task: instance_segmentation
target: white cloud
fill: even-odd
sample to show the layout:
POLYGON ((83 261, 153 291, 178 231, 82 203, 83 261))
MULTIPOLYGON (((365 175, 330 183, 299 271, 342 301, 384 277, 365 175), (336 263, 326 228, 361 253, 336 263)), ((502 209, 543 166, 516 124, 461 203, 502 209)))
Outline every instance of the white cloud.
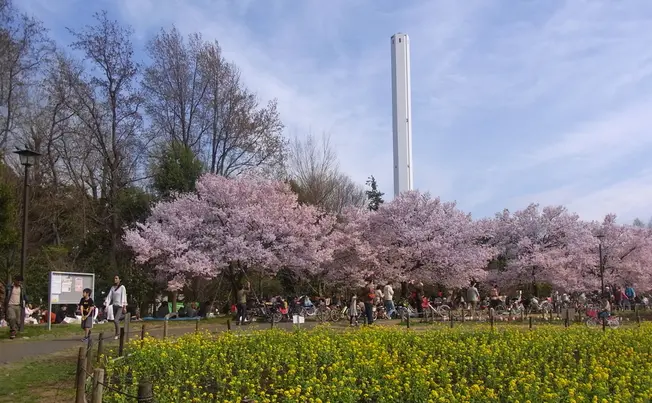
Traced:
MULTIPOLYGON (((138 40, 145 40, 161 27, 174 23, 184 32, 201 32, 206 39, 219 39, 225 54, 241 68, 245 82, 264 99, 277 98, 289 135, 328 132, 337 148, 343 168, 360 183, 373 173, 386 193, 392 193, 392 160, 389 37, 399 30, 411 36, 412 54, 414 174, 417 186, 448 199, 457 199, 461 206, 482 217, 505 207, 523 207, 531 201, 554 204, 564 203, 588 219, 611 211, 630 216, 652 214, 641 200, 652 193, 648 166, 642 156, 652 153, 652 112, 652 29, 652 3, 641 1, 624 2, 567 0, 559 3, 545 0, 523 2, 422 0, 400 4, 367 0, 301 1, 280 0, 272 2, 236 1, 124 0, 100 3, 100 7, 117 7, 121 19, 135 28, 138 40)), ((57 3, 55 24, 80 25, 75 19, 80 6, 89 2, 57 3)), ((53 9, 49 0, 24 0, 25 7, 47 22, 53 9)))
POLYGON ((509 201, 510 206, 525 206, 533 202, 537 202, 543 205, 554 205, 563 204, 571 211, 580 212, 581 217, 588 220, 602 220, 607 213, 616 213, 621 223, 630 223, 636 218, 641 218, 645 223, 652 215, 650 208, 650 200, 652 200, 652 170, 646 170, 635 176, 609 185, 596 190, 587 185, 565 186, 549 191, 519 197, 509 201))

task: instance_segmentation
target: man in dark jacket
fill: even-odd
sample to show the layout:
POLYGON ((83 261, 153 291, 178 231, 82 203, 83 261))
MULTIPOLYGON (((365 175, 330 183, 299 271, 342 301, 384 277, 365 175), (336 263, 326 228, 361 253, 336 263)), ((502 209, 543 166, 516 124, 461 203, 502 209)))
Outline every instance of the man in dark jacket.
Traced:
POLYGON ((6 318, 9 325, 10 335, 10 339, 14 339, 19 328, 24 310, 27 300, 22 276, 18 275, 14 279, 12 284, 6 289, 5 301, 6 307, 5 305, 6 318))

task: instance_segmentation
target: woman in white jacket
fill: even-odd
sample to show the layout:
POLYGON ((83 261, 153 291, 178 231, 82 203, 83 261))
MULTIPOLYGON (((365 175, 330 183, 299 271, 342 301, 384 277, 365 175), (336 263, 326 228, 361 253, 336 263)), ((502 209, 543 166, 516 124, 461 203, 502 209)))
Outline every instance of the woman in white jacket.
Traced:
POLYGON ((108 294, 104 303, 107 314, 107 320, 114 320, 115 334, 114 340, 119 338, 119 324, 120 320, 127 310, 127 294, 124 285, 121 285, 119 276, 114 276, 114 286, 112 286, 108 294))

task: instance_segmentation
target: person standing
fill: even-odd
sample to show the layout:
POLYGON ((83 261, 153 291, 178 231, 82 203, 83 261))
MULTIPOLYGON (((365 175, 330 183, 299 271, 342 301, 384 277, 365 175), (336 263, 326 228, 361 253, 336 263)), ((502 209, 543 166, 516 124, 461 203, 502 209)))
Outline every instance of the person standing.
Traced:
POLYGON ((5 302, 6 306, 5 309, 7 322, 8 322, 10 333, 9 339, 14 339, 19 328, 21 317, 24 313, 24 308, 27 303, 27 299, 25 289, 23 285, 23 277, 19 275, 16 275, 13 282, 6 290, 5 302))
POLYGON ((498 285, 494 283, 493 287, 490 292, 490 308, 496 309, 500 304, 501 303, 500 298, 500 294, 499 292, 498 285))
POLYGON ((471 317, 474 321, 478 302, 479 300, 479 292, 477 288, 477 283, 472 282, 470 286, 467 290, 466 298, 468 303, 469 303, 469 307, 471 311, 471 317))
POLYGON ((348 311, 349 318, 350 322, 350 326, 357 326, 358 324, 357 320, 358 314, 358 304, 357 297, 354 293, 351 298, 351 299, 348 311))
POLYGON ((80 300, 79 305, 79 309, 82 315, 81 320, 81 327, 84 331, 84 338, 81 340, 84 342, 88 341, 93 324, 95 305, 94 307, 94 302, 91 296, 92 291, 89 287, 83 290, 83 296, 80 300))
POLYGON ((237 316, 236 325, 243 325, 246 319, 247 303, 247 296, 251 289, 250 283, 248 281, 246 289, 242 284, 237 292, 237 316))
POLYGON ((383 289, 384 305, 387 315, 390 319, 396 312, 393 300, 394 291, 392 285, 388 282, 383 289))
POLYGON ((373 324, 373 309, 376 296, 373 281, 370 280, 366 288, 365 287, 366 295, 364 301, 365 311, 367 319, 367 324, 369 325, 373 324))
POLYGON ((127 312, 127 297, 126 288, 121 283, 120 277, 117 274, 114 278, 114 284, 111 288, 106 298, 105 305, 107 308, 107 320, 113 320, 115 332, 114 339, 119 339, 119 323, 124 314, 127 312))

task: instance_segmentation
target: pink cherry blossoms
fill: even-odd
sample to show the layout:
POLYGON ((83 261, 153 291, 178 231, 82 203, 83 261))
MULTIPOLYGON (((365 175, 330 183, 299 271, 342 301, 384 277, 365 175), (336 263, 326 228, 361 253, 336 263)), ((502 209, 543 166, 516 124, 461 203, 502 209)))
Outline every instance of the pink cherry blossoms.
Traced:
POLYGON ((329 235, 335 225, 335 217, 321 213, 311 206, 299 205, 296 197, 284 183, 253 178, 229 179, 208 173, 197 182, 197 193, 180 195, 176 199, 159 203, 154 207, 148 220, 134 229, 126 231, 123 242, 135 252, 137 263, 152 263, 156 270, 165 274, 179 286, 179 279, 190 279, 194 277, 214 278, 223 273, 232 276, 241 275, 254 268, 272 275, 282 267, 308 270, 318 266, 332 255, 329 235))
POLYGON ((445 203, 427 194, 412 191, 403 194, 384 206, 371 216, 367 237, 377 252, 382 277, 388 280, 418 280, 429 283, 436 283, 454 287, 467 285, 471 278, 482 279, 485 275, 485 269, 493 255, 493 249, 482 242, 481 227, 475 224, 469 215, 457 209, 454 203, 445 203))
POLYGON ((146 264, 168 280, 170 289, 179 289, 194 278, 214 278, 226 274, 235 286, 252 270, 272 276, 281 268, 292 270, 298 277, 318 278, 333 287, 353 287, 361 285, 371 277, 380 282, 413 280, 450 287, 464 287, 472 279, 500 282, 504 287, 543 282, 568 291, 598 289, 600 282, 599 246, 602 241, 605 284, 629 284, 642 289, 652 288, 652 230, 616 224, 614 216, 608 215, 603 222, 587 222, 560 206, 540 208, 534 204, 514 213, 504 211, 492 219, 475 220, 454 205, 415 191, 406 192, 373 212, 363 209, 349 209, 336 216, 307 205, 299 204, 296 196, 285 183, 252 177, 226 178, 208 173, 198 180, 196 193, 179 195, 174 199, 156 204, 146 222, 126 231, 123 242, 133 250, 137 264, 146 264))

